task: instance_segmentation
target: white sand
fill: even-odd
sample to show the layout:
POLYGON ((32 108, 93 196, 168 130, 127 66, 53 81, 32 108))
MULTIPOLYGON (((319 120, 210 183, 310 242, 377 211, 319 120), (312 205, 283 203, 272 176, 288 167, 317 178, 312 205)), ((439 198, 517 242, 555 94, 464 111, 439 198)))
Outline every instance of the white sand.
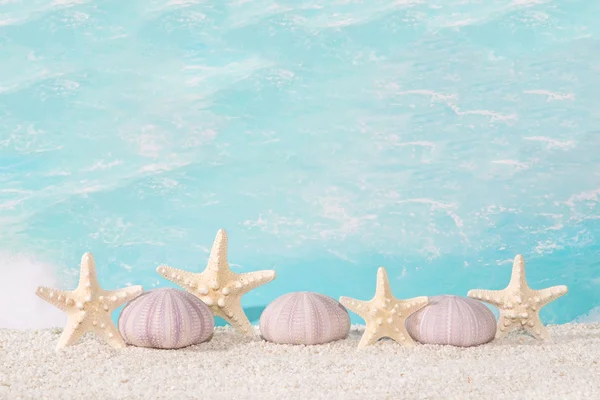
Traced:
POLYGON ((527 336, 512 336, 480 347, 464 349, 447 346, 420 345, 413 349, 406 349, 389 340, 382 340, 374 346, 361 350, 355 349, 364 327, 354 326, 349 339, 322 346, 294 346, 269 344, 257 338, 243 338, 227 328, 218 328, 211 342, 178 350, 156 350, 131 347, 118 351, 101 344, 94 336, 87 336, 76 345, 56 354, 54 348, 60 333, 59 329, 32 331, 0 330, 0 399, 203 399, 537 399, 600 399, 600 323, 549 326, 554 342, 542 344, 527 336))

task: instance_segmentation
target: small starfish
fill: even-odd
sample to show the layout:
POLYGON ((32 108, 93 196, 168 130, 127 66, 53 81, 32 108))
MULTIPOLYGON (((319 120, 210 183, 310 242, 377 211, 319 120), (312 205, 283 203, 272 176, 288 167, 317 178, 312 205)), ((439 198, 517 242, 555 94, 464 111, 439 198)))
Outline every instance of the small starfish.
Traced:
POLYGON ((112 311, 141 294, 143 290, 142 286, 131 286, 127 288, 110 291, 103 290, 99 285, 97 278, 94 258, 91 253, 86 253, 82 256, 80 268, 80 277, 78 287, 73 291, 67 291, 42 287, 38 287, 36 294, 42 299, 67 313, 67 323, 57 345, 56 350, 75 344, 84 333, 91 331, 103 339, 114 348, 122 348, 127 347, 111 319, 112 311))
POLYGON ((567 286, 561 285, 539 290, 534 290, 529 287, 526 280, 524 259, 522 255, 517 255, 514 260, 511 278, 507 287, 502 290, 485 290, 475 289, 468 292, 468 297, 483 301, 498 307, 500 311, 496 334, 496 338, 504 337, 511 331, 518 328, 522 328, 539 340, 547 340, 551 337, 539 318, 539 310, 552 301, 566 294, 568 290, 567 286))
POLYGON ((392 294, 387 274, 384 267, 379 267, 377 274, 377 283, 375 296, 369 301, 361 301, 345 297, 340 297, 340 303, 363 318, 366 323, 366 328, 357 348, 361 348, 373 344, 383 337, 387 337, 392 339, 404 346, 411 347, 415 345, 415 343, 408 333, 405 325, 407 317, 427 305, 429 301, 426 296, 417 297, 406 300, 398 300, 392 294))
POLYGON ((233 326, 238 332, 248 335, 253 335, 252 325, 245 314, 241 305, 241 297, 253 289, 272 281, 275 277, 275 271, 271 270, 260 271, 238 274, 230 270, 227 258, 227 235, 224 229, 220 229, 217 234, 211 250, 207 266, 203 272, 195 273, 166 266, 158 266, 157 271, 160 275, 182 287, 208 305, 214 315, 222 318, 233 326))

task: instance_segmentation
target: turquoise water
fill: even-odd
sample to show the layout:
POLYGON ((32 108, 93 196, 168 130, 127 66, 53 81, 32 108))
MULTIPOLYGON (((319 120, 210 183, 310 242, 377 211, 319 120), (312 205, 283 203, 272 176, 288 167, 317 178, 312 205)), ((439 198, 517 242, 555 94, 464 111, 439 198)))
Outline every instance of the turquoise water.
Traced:
POLYGON ((288 291, 308 290, 368 300, 374 293, 376 268, 386 265, 396 297, 444 294, 465 295, 470 288, 500 289, 508 282, 512 257, 521 252, 526 258, 530 285, 535 289, 565 283, 571 291, 541 311, 544 322, 564 323, 589 313, 590 320, 600 305, 600 24, 600 3, 591 1, 387 1, 379 0, 241 1, 170 1, 0 0, 0 254, 27 254, 39 261, 34 273, 25 274, 32 262, 4 262, 4 287, 26 288, 16 296, 28 296, 45 278, 67 288, 75 286, 81 254, 89 250, 95 255, 102 285, 109 289, 131 284, 172 286, 154 271, 159 263, 200 272, 218 228, 226 228, 230 238, 229 259, 235 271, 276 269, 278 279, 244 296, 243 303, 257 317, 262 306, 288 291))

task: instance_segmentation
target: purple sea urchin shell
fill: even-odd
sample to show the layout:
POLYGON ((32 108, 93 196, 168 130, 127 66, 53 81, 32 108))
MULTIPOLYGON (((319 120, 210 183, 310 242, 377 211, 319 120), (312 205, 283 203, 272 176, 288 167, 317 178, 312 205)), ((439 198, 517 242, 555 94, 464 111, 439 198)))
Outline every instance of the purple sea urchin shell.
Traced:
POLYGON ((148 291, 131 301, 124 307, 119 317, 118 328, 125 342, 133 346, 167 349, 175 349, 201 343, 207 340, 212 336, 214 328, 214 318, 208 306, 195 296, 184 291, 172 288, 162 288, 148 291))
POLYGON ((295 292, 286 294, 276 299, 265 308, 260 319, 260 329, 261 335, 265 340, 281 344, 299 344, 310 345, 321 344, 345 338, 349 334, 350 324, 350 317, 344 306, 334 299, 321 294, 309 292, 295 292))
POLYGON ((421 343, 430 344, 451 345, 465 347, 475 346, 489 342, 495 337, 496 329, 496 319, 493 313, 482 303, 476 300, 452 295, 430 296, 430 304, 408 317, 406 321, 406 328, 411 337, 421 343))

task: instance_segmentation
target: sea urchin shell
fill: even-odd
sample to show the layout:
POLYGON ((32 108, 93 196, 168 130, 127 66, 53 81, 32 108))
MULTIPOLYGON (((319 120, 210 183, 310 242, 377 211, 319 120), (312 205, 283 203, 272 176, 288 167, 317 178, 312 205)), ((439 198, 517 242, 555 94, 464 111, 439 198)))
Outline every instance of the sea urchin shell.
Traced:
POLYGON ((345 338, 349 334, 350 320, 347 310, 337 300, 321 294, 309 292, 295 292, 286 294, 276 299, 266 307, 260 318, 260 329, 261 335, 265 340, 281 344, 301 344, 308 345, 321 344, 345 338))
POLYGON ((451 345, 465 347, 480 345, 493 340, 496 330, 496 320, 494 315, 487 306, 476 300, 452 295, 430 296, 430 303, 423 308, 407 318, 406 325, 407 330, 411 337, 421 343, 430 344, 451 345))
POLYGON ((214 328, 214 318, 208 306, 195 296, 184 291, 172 288, 163 288, 147 291, 127 304, 121 312, 118 323, 119 330, 125 342, 133 346, 167 349, 175 349, 201 343, 208 340, 212 336, 214 328))

